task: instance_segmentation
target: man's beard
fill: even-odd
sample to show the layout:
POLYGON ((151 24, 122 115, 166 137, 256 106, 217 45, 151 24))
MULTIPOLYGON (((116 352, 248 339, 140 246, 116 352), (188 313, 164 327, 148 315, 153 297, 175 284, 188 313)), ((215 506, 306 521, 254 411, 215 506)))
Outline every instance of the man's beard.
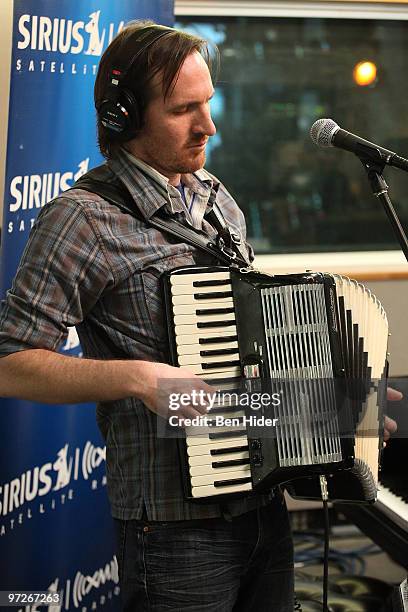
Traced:
POLYGON ((183 163, 179 160, 175 160, 172 169, 175 173, 180 174, 187 174, 195 172, 202 168, 203 168, 206 160, 206 156, 205 151, 196 156, 195 160, 193 159, 188 162, 187 160, 183 163))

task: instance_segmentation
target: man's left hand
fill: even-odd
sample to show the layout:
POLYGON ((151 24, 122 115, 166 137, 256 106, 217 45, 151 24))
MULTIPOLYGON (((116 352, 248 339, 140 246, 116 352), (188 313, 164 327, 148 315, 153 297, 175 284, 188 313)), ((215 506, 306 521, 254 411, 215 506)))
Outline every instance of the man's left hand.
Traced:
MULTIPOLYGON (((391 435, 397 431, 397 425, 396 421, 385 415, 384 420, 384 442, 386 442, 390 439, 391 435)), ((399 391, 389 387, 387 389, 387 401, 399 401, 403 398, 403 394, 399 391)))

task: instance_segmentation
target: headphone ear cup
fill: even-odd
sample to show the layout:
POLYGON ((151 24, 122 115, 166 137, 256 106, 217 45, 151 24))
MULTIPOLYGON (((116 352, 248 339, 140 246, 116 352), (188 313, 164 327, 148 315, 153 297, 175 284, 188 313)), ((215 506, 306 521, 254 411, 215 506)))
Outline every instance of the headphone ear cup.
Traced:
POLYGON ((119 102, 107 99, 101 103, 98 112, 99 120, 106 129, 117 134, 121 134, 128 129, 130 123, 128 110, 119 102))
POLYGON ((121 92, 121 100, 123 107, 127 110, 128 114, 128 124, 127 128, 131 134, 138 131, 141 127, 142 122, 141 119, 141 112, 138 101, 134 94, 128 89, 124 88, 121 92))

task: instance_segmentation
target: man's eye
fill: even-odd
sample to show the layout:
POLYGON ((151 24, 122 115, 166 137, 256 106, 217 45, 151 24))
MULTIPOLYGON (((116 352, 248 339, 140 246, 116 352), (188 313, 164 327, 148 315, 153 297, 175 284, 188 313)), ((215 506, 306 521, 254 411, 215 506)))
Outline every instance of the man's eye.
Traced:
POLYGON ((177 114, 183 114, 187 112, 188 111, 188 107, 187 106, 185 107, 181 107, 174 110, 174 113, 177 114))

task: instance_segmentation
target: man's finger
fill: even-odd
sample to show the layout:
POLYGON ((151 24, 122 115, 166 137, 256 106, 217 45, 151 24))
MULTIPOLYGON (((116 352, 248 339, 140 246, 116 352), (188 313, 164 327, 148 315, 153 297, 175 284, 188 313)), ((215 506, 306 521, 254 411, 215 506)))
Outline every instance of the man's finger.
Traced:
POLYGON ((384 441, 388 441, 391 435, 397 431, 397 424, 394 420, 387 416, 385 416, 384 419, 384 441))
POLYGON ((403 394, 399 391, 390 387, 387 387, 387 400, 392 401, 399 401, 403 398, 403 394))

